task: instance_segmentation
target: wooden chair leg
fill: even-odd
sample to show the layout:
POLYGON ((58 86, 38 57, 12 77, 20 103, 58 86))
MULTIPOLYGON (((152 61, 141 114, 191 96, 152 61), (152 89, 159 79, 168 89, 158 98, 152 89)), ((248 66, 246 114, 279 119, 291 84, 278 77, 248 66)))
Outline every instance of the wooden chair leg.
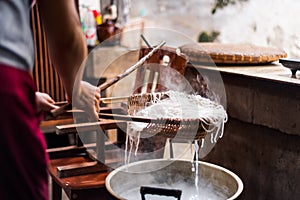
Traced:
POLYGON ((174 158, 173 144, 172 139, 169 139, 169 143, 170 147, 169 146, 170 154, 170 158, 174 158))
POLYGON ((52 178, 52 200, 61 200, 62 198, 62 189, 52 178))

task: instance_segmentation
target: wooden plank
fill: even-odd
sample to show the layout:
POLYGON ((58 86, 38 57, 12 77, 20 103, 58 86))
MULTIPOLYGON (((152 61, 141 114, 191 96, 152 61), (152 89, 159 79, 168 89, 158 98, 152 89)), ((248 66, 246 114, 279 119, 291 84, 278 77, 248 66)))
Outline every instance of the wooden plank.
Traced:
POLYGON ((63 178, 73 176, 81 175, 85 174, 89 174, 98 172, 102 172, 107 171, 107 167, 105 164, 99 163, 96 161, 92 161, 94 162, 89 162, 79 163, 62 166, 58 166, 57 169, 57 175, 59 178, 63 178))
POLYGON ((41 131, 45 134, 50 133, 52 133, 56 131, 56 126, 69 124, 73 124, 74 122, 75 121, 71 118, 67 119, 54 120, 42 121, 40 125, 40 127, 41 131))
MULTIPOLYGON (((49 154, 50 159, 62 158, 67 157, 75 156, 79 154, 86 154, 94 161, 98 160, 97 159, 95 156, 96 152, 92 149, 96 149, 96 143, 89 143, 91 144, 86 144, 83 146, 72 145, 68 146, 55 148, 47 149, 47 153, 49 154)), ((117 144, 113 142, 110 141, 106 141, 104 142, 105 150, 110 150, 114 149, 117 144)))
POLYGON ((84 153, 86 152, 86 148, 85 146, 81 146, 71 145, 73 146, 61 147, 57 148, 47 149, 47 152, 51 160, 52 159, 67 157, 73 156, 84 153))
POLYGON ((66 189, 66 188, 74 190, 77 189, 79 190, 91 188, 100 188, 105 187, 105 179, 108 174, 108 171, 96 173, 79 175, 77 176, 72 176, 64 178, 59 178, 57 175, 57 167, 62 166, 79 163, 90 162, 91 160, 85 156, 77 156, 68 158, 51 159, 50 161, 49 168, 49 172, 51 176, 62 188, 66 189))

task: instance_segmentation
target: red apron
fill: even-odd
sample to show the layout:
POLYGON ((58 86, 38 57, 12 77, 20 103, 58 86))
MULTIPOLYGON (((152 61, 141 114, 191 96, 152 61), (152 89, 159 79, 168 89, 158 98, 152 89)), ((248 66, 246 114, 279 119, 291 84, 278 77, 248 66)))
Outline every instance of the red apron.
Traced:
POLYGON ((35 92, 35 86, 33 80, 28 72, 0 64, 0 168, 0 199, 43 200, 48 199, 48 174, 47 169, 48 159, 46 151, 46 143, 44 137, 39 128, 39 120, 36 113, 35 92))

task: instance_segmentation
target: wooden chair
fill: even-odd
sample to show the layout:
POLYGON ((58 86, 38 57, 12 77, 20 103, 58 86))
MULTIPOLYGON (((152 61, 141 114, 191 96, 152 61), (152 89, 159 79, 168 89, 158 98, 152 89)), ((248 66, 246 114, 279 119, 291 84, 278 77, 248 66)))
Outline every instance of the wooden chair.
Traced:
POLYGON ((49 56, 49 50, 48 52, 47 42, 44 31, 37 5, 34 5, 31 12, 31 24, 34 38, 35 48, 35 60, 33 72, 33 75, 38 91, 47 93, 57 102, 66 100, 65 95, 64 89, 58 75, 53 67, 53 64, 49 56))

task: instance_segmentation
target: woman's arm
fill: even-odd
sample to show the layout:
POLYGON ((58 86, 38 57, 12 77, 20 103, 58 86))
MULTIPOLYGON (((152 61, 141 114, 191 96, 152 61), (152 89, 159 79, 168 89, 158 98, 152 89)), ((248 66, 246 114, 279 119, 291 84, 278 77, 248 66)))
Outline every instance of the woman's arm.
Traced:
POLYGON ((99 111, 100 91, 98 88, 81 81, 84 67, 80 68, 82 64, 87 56, 87 44, 86 46, 84 35, 82 31, 78 13, 75 4, 74 0, 39 0, 38 3, 44 26, 48 43, 51 59, 61 79, 64 86, 70 102, 78 108, 83 109, 89 114, 93 114, 97 116, 97 112, 99 111), (72 94, 74 98, 72 101, 72 94))

